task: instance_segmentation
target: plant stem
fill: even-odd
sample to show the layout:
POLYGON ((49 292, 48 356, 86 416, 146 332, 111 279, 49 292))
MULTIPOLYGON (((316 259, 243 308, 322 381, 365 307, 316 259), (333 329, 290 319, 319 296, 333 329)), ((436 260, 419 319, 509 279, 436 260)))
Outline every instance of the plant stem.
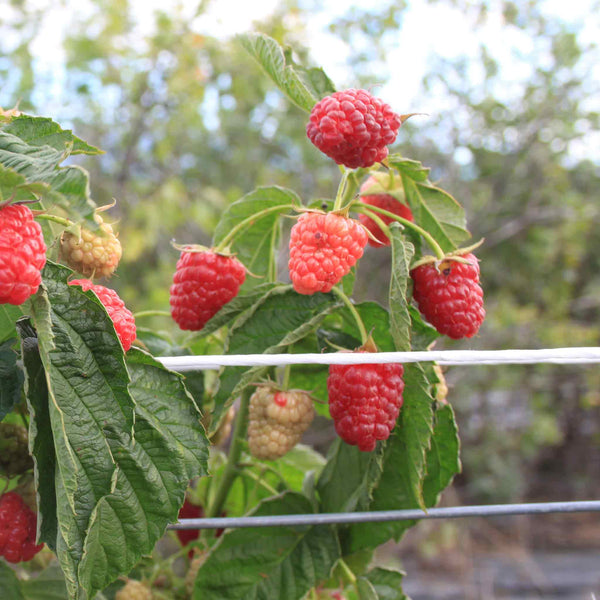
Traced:
POLYGON ((250 216, 243 220, 231 229, 231 230, 215 248, 216 252, 222 251, 226 248, 240 231, 246 227, 251 225, 263 217, 275 212, 282 212, 296 207, 292 204, 287 205, 279 205, 264 209, 250 216))
POLYGON ((349 170, 343 169, 342 173, 342 177, 339 184, 333 208, 333 212, 339 210, 342 208, 343 202, 345 195, 345 191, 349 175, 349 170))
POLYGON ((343 558, 338 559, 338 563, 342 569, 344 573, 352 585, 356 586, 357 582, 356 576, 343 559, 343 558))
POLYGON ((415 223, 384 209, 370 205, 366 210, 363 206, 354 205, 354 211, 365 214, 369 217, 368 212, 373 211, 389 217, 416 232, 424 238, 430 246, 439 260, 443 260, 445 258, 445 254, 443 250, 433 237, 426 231, 415 223))
POLYGON ((35 219, 39 219, 46 220, 57 223, 57 224, 62 225, 66 227, 70 227, 74 225, 74 223, 68 219, 54 215, 42 213, 35 216, 35 219))
MULTIPOLYGON (((389 239, 391 239, 391 233, 389 228, 386 223, 382 220, 380 216, 375 213, 371 211, 365 210, 363 214, 364 214, 373 220, 379 227, 383 233, 389 239)), ((380 241, 382 240, 377 240, 380 241)))
POLYGON ((243 442, 246 436, 246 432, 249 403, 252 389, 248 387, 242 393, 231 444, 227 461, 224 472, 215 495, 206 513, 207 518, 212 518, 220 515, 228 494, 233 483, 239 473, 239 463, 241 455, 243 442))
POLYGON ((355 321, 360 332, 362 345, 366 343, 368 338, 368 334, 366 330, 365 326, 358 312, 355 307, 350 300, 342 290, 335 286, 332 290, 342 301, 350 311, 355 321))
POLYGON ((167 311, 153 310, 149 310, 147 311, 143 311, 137 312, 133 314, 134 318, 137 319, 143 317, 161 316, 170 317, 171 313, 167 311))

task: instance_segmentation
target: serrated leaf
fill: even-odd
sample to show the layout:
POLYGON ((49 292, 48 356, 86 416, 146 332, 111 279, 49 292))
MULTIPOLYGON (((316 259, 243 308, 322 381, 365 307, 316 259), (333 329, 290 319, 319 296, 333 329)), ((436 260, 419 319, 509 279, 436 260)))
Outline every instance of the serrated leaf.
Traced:
POLYGON ((251 220, 251 225, 243 228, 231 243, 230 248, 253 276, 247 276, 243 288, 245 289, 265 283, 267 277, 275 273, 276 261, 275 251, 278 246, 280 215, 290 211, 293 204, 298 206, 302 203, 294 192, 277 186, 256 189, 230 205, 223 214, 216 227, 213 239, 213 246, 217 246, 229 235, 233 228, 246 220, 251 220), (261 216, 257 216, 260 212, 265 210, 270 212, 261 216))
POLYGON ((71 130, 63 130, 60 125, 49 118, 22 115, 11 120, 2 130, 18 137, 32 146, 40 146, 47 145, 61 152, 67 152, 70 154, 87 154, 92 155, 103 154, 102 150, 88 144, 73 134, 71 130))
POLYGON ((410 159, 406 159, 399 155, 395 154, 388 156, 387 161, 388 165, 396 170, 400 173, 405 175, 418 182, 426 182, 428 178, 430 169, 423 166, 421 162, 410 159))
MULTIPOLYGON (((280 353, 315 329, 328 313, 338 305, 338 299, 332 294, 317 293, 309 296, 297 294, 288 286, 279 286, 263 297, 236 322, 235 326, 231 328, 227 342, 226 354, 280 353)), ((221 372, 219 388, 214 397, 214 410, 210 433, 215 432, 221 418, 234 400, 248 384, 266 372, 266 367, 227 367, 221 372)))
POLYGON ((470 234, 466 228, 466 220, 464 210, 452 196, 443 190, 427 183, 416 182, 406 174, 401 174, 404 189, 407 201, 412 211, 415 222, 433 236, 436 241, 446 253, 456 249, 461 243, 470 238, 470 234))
MULTIPOLYGON (((372 511, 415 508, 419 507, 425 509, 425 500, 423 496, 423 483, 426 473, 426 458, 431 444, 433 415, 432 400, 429 394, 429 384, 419 363, 405 365, 405 381, 404 402, 395 428, 385 444, 382 473, 373 493, 373 500, 368 509, 372 511)), ((350 539, 349 550, 354 551, 367 547, 373 548, 393 537, 397 539, 413 522, 390 522, 353 525, 350 529, 350 539)))
POLYGON ((2 593, 2 600, 25 600, 22 591, 21 585, 15 573, 7 564, 0 560, 0 590, 2 593))
MULTIPOLYGON (((128 572, 143 554, 150 552, 168 524, 176 520, 188 481, 185 465, 178 451, 167 437, 138 412, 134 421, 135 403, 128 390, 130 382, 122 349, 108 314, 95 295, 65 283, 71 271, 48 261, 43 273, 43 285, 47 292, 38 293, 31 301, 32 316, 37 330, 41 361, 44 367, 48 389, 48 409, 56 460, 55 486, 57 531, 55 539, 41 538, 55 548, 65 575, 69 598, 80 599, 91 597, 119 575, 128 572)), ((40 486, 40 505, 47 505, 51 502, 43 495, 48 491, 40 486)))
POLYGON ((414 351, 426 351, 434 341, 440 337, 440 334, 432 326, 425 322, 417 309, 413 306, 409 306, 409 311, 412 327, 411 349, 414 351))
MULTIPOLYGON (((194 600, 271 600, 275 598, 298 600, 321 581, 327 578, 340 555, 337 537, 333 528, 328 526, 283 526, 277 527, 238 529, 225 533, 198 572, 193 595, 194 600)), ((300 494, 289 492, 261 503, 253 514, 259 516, 312 513, 310 502, 300 494)))
POLYGON ((388 569, 380 568, 373 568, 366 576, 373 586, 379 600, 408 600, 402 590, 402 585, 404 573, 388 569))
POLYGON ((358 577, 357 580, 357 586, 358 596, 359 600, 378 600, 379 597, 373 585, 369 580, 364 577, 358 577))
POLYGON ((20 307, 7 304, 0 305, 0 342, 3 342, 10 338, 15 336, 16 331, 15 328, 15 324, 18 318, 22 316, 22 312, 20 307))
POLYGON ((323 92, 333 86, 323 72, 304 69, 300 70, 293 64, 288 63, 283 49, 273 38, 261 33, 250 33, 238 36, 239 41, 246 50, 258 63, 286 96, 301 109, 309 112, 317 101, 322 97, 323 92))
POLYGON ((0 422, 8 414, 21 399, 21 391, 24 377, 22 372, 17 363, 18 356, 12 347, 17 339, 9 339, 0 344, 0 422))
POLYGON ((207 474, 207 465, 209 444, 200 420, 202 416, 197 409, 194 401, 185 388, 183 376, 166 369, 151 356, 140 350, 132 348, 127 354, 127 366, 131 379, 129 389, 135 402, 136 418, 142 417, 147 421, 169 441, 175 452, 179 453, 186 467, 188 480, 207 474))
MULTIPOLYGON (((53 561, 49 566, 36 576, 23 581, 21 583, 25 598, 25 600, 64 600, 67 595, 66 586, 64 576, 57 562, 53 561)), ((93 600, 99 600, 98 596, 93 600)))
POLYGON ((403 236, 401 227, 393 223, 390 227, 392 256, 389 297, 391 334, 394 340, 395 350, 400 351, 411 351, 411 321, 408 308, 409 302, 407 292, 410 275, 410 266, 414 251, 413 245, 406 241, 403 236))

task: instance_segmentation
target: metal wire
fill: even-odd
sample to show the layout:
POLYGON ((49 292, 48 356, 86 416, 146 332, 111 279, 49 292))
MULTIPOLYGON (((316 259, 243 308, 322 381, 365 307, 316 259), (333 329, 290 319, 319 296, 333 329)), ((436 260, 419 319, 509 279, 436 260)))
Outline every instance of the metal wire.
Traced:
POLYGON ((600 501, 578 501, 574 502, 561 502, 491 505, 480 505, 460 507, 431 508, 426 513, 419 509, 388 511, 286 515, 213 518, 183 519, 176 524, 169 525, 169 529, 204 529, 315 525, 347 524, 373 522, 404 521, 408 520, 454 518, 532 515, 563 513, 600 512, 600 501))
POLYGON ((177 371, 217 370, 223 366, 278 366, 298 364, 362 364, 385 363, 405 363, 435 361, 441 365, 487 365, 544 363, 549 364, 600 364, 600 347, 575 347, 573 348, 539 349, 530 350, 520 349, 486 351, 476 350, 458 350, 414 352, 345 353, 341 352, 320 354, 265 354, 159 357, 158 359, 165 367, 177 371))

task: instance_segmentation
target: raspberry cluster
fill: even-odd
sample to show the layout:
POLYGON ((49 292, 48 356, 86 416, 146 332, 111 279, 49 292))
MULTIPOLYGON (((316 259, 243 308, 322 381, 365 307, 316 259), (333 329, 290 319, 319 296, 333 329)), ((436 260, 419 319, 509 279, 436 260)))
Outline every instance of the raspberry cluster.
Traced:
POLYGON ((362 255, 368 239, 367 233, 358 221, 333 213, 306 212, 301 215, 291 231, 289 246, 290 256, 288 265, 290 276, 295 290, 299 293, 308 295, 317 292, 329 292, 349 271, 362 255))
POLYGON ((477 333, 485 317, 485 311, 483 305, 483 291, 479 282, 480 271, 477 258, 470 252, 461 257, 467 260, 468 264, 449 259, 439 264, 429 263, 416 267, 411 273, 413 284, 413 296, 421 313, 435 328, 440 333, 453 339, 470 338, 477 333))
POLYGON ((117 267, 122 255, 121 245, 110 224, 104 222, 98 214, 94 218, 99 225, 100 232, 90 230, 82 227, 79 236, 66 231, 61 235, 60 252, 61 257, 69 267, 87 277, 110 277, 117 267))
POLYGON ((46 247, 40 225, 34 219, 31 210, 25 205, 12 204, 0 208, 0 304, 22 305, 30 296, 36 293, 41 282, 41 273, 46 261, 46 247))
POLYGON ((113 322, 116 332, 125 352, 129 350, 136 337, 136 329, 135 320, 132 313, 126 307, 124 302, 118 295, 116 291, 98 284, 93 284, 89 279, 70 280, 69 285, 78 285, 85 291, 91 290, 95 292, 113 322))
POLYGON ((248 441, 251 454, 258 458, 272 460, 279 458, 291 450, 300 440, 303 434, 309 427, 314 417, 314 409, 312 400, 306 392, 300 391, 279 391, 261 384, 250 399, 248 433, 248 441))
POLYGON ((398 415, 403 402, 404 383, 403 378, 403 366, 399 364, 357 364, 355 365, 330 365, 327 383, 330 413, 337 433, 348 444, 355 445, 362 451, 374 451, 377 441, 387 439, 395 426, 398 415))
POLYGON ((8 562, 15 563, 31 560, 43 547, 43 543, 36 545, 37 515, 25 503, 19 494, 13 492, 9 492, 0 496, 0 553, 8 562))
MULTIPOLYGON (((409 207, 390 194, 380 193, 368 193, 370 188, 380 182, 372 175, 361 187, 361 195, 360 199, 363 204, 386 210, 409 221, 414 221, 413 215, 409 207)), ((370 237, 368 241, 369 245, 373 247, 381 247, 390 245, 390 240, 383 232, 379 225, 371 218, 363 214, 359 215, 360 221, 369 231, 375 239, 370 237)), ((377 213, 380 219, 387 225, 394 221, 393 217, 377 213)))
POLYGON ((320 150, 336 162, 349 168, 368 167, 383 160, 388 154, 388 145, 394 142, 401 123, 401 118, 388 105, 365 90, 359 89, 349 89, 332 94, 322 99, 312 109, 306 131, 311 142, 320 150))
POLYGON ((245 268, 239 260, 232 256, 227 256, 211 251, 197 252, 185 249, 178 260, 170 292, 170 301, 172 317, 182 330, 200 331, 204 326, 224 305, 232 300, 238 293, 239 289, 245 280, 246 272, 245 268))
POLYGON ((21 474, 33 468, 33 461, 29 453, 28 446, 28 434, 25 426, 9 423, 0 423, 0 473, 9 477, 21 474))

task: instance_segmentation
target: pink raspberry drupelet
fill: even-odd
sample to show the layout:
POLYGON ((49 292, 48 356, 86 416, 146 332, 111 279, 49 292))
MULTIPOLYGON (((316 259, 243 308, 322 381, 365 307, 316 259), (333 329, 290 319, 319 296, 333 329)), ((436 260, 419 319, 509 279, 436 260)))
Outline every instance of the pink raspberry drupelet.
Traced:
POLYGON ((337 92, 320 100, 312 109, 306 131, 311 142, 320 150, 336 162, 349 168, 368 167, 385 159, 388 154, 388 145, 394 142, 401 123, 401 117, 393 111, 391 107, 365 90, 359 89, 350 89, 337 92))

